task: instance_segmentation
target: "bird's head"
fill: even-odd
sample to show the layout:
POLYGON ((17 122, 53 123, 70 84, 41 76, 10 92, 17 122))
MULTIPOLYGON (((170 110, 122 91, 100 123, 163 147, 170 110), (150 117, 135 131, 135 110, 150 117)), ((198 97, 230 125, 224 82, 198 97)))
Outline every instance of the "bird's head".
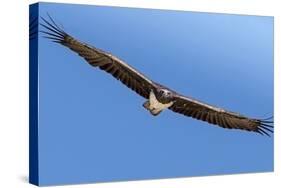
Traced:
POLYGON ((172 95, 171 91, 162 88, 158 90, 157 95, 156 95, 158 100, 163 103, 169 103, 172 99, 172 95))

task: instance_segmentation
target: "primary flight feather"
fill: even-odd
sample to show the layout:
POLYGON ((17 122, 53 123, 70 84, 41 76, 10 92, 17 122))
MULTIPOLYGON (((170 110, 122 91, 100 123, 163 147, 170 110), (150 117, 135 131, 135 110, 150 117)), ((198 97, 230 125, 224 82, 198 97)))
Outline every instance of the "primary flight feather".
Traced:
POLYGON ((46 35, 43 37, 50 39, 55 42, 67 47, 81 56, 91 65, 109 73, 118 80, 119 80, 128 87, 147 100, 143 105, 151 114, 155 116, 165 109, 169 109, 175 112, 225 128, 234 129, 238 129, 255 132, 269 136, 269 132, 273 132, 272 122, 267 119, 261 119, 249 118, 240 114, 231 112, 220 108, 215 107, 193 99, 180 94, 151 80, 141 73, 123 61, 109 53, 81 42, 70 35, 63 30, 55 23, 53 19, 49 15, 49 20, 42 18, 43 22, 41 24, 46 30, 40 31, 46 35))

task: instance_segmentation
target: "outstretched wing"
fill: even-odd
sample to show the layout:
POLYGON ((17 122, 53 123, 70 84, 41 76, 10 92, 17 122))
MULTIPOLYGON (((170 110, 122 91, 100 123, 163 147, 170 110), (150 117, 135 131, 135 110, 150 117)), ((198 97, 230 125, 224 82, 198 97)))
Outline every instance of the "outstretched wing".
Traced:
POLYGON ((175 93, 174 99, 174 103, 169 109, 175 112, 200 120, 205 121, 211 124, 217 125, 224 128, 234 129, 238 129, 257 132, 261 134, 265 134, 269 136, 269 132, 273 132, 271 123, 274 123, 265 119, 251 119, 239 114, 227 111, 223 109, 212 106, 198 101, 175 93))
POLYGON ((94 47, 88 45, 77 40, 61 29, 57 25, 49 15, 50 21, 45 20, 47 19, 42 18, 44 24, 40 24, 47 30, 41 32, 47 35, 45 37, 50 39, 54 42, 58 43, 67 47, 78 54, 82 57, 91 65, 107 72, 118 80, 119 80, 129 88, 133 90, 144 98, 148 98, 150 92, 155 86, 153 82, 142 74, 121 60, 114 56, 108 53, 94 47))

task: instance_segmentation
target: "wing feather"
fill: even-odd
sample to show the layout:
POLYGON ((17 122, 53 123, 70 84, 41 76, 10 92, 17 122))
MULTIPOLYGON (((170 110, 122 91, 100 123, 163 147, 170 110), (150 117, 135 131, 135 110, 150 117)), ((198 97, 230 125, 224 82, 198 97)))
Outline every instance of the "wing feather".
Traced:
POLYGON ((256 132, 262 134, 269 135, 268 132, 273 132, 273 126, 268 124, 273 122, 260 119, 249 118, 240 114, 235 113, 203 103, 199 101, 175 93, 174 98, 174 103, 169 109, 177 113, 210 123, 211 124, 217 125, 224 128, 233 129, 238 129, 256 132))
POLYGON ((117 79, 121 81, 125 85, 143 97, 148 99, 150 91, 156 87, 153 81, 152 81, 132 67, 125 63, 125 62, 114 56, 97 48, 88 45, 77 40, 68 34, 60 28, 55 23, 51 17, 49 17, 49 21, 43 18, 42 19, 44 23, 39 24, 44 27, 45 31, 40 31, 45 34, 45 38, 49 38, 56 42, 65 46, 75 52, 80 56, 84 58, 88 63, 94 67, 97 67, 107 72, 117 79))

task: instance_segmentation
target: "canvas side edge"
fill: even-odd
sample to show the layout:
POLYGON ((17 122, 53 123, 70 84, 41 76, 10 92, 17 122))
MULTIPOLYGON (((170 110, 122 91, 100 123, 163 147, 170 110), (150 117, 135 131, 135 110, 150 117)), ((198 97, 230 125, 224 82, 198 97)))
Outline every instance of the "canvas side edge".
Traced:
POLYGON ((29 6, 29 183, 39 186, 39 163, 38 142, 38 98, 39 100, 38 91, 38 19, 39 5, 40 4, 36 3, 29 6))

